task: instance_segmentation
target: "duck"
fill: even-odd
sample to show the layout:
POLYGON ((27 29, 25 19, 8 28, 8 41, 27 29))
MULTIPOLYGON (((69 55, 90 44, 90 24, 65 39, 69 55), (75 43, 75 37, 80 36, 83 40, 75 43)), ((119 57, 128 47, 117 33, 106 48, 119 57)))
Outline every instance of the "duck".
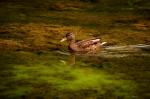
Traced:
POLYGON ((68 49, 72 52, 87 52, 85 53, 91 52, 89 53, 97 51, 101 48, 104 46, 102 45, 104 45, 108 42, 101 42, 101 39, 99 38, 92 38, 84 40, 78 41, 76 43, 75 38, 75 37, 74 33, 66 33, 65 37, 63 39, 62 38, 60 42, 63 42, 67 40, 69 44, 68 47, 68 49))

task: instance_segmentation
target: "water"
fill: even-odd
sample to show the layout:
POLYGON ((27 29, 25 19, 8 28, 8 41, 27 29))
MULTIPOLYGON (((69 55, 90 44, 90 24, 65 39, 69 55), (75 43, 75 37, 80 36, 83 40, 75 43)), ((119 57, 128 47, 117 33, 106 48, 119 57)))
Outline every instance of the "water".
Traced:
POLYGON ((103 49, 98 53, 78 54, 70 54, 69 52, 61 51, 44 52, 38 53, 34 53, 22 51, 0 53, 1 54, 0 61, 2 67, 1 68, 0 78, 3 82, 0 83, 0 87, 2 91, 0 94, 1 98, 12 99, 19 99, 23 98, 28 99, 35 99, 39 98, 46 99, 56 99, 54 98, 61 99, 95 99, 148 99, 150 90, 149 84, 149 80, 150 68, 149 70, 150 63, 149 58, 150 60, 150 45, 138 44, 139 45, 117 46, 108 46, 103 49))
MULTIPOLYGON (((149 82, 149 73, 150 60, 149 62, 150 56, 150 45, 142 44, 137 44, 137 45, 117 46, 108 46, 104 48, 104 49, 97 53, 92 54, 94 53, 82 54, 80 53, 72 54, 65 52, 61 51, 57 51, 57 53, 68 57, 68 60, 63 60, 59 61, 62 62, 64 64, 68 64, 71 66, 77 65, 81 65, 81 62, 84 62, 83 68, 84 66, 86 67, 95 68, 104 72, 105 72, 109 73, 106 75, 112 75, 118 78, 117 81, 118 82, 123 82, 120 80, 124 80, 123 85, 122 84, 117 87, 121 87, 119 88, 126 86, 123 93, 117 92, 117 95, 114 96, 118 98, 117 99, 120 97, 130 99, 141 99, 149 97, 149 87, 147 87, 149 82), (124 94, 125 95, 120 95, 120 94, 124 94), (128 89, 129 87, 129 91, 128 89)), ((108 98, 109 99, 106 93, 106 99, 108 98)), ((121 89, 116 89, 116 91, 119 90, 121 89)), ((113 90, 113 88, 111 89, 110 87, 110 90, 113 90)), ((112 81, 112 82, 116 82, 114 81, 112 80, 112 81)), ((113 77, 111 78, 110 76, 110 78, 113 79, 113 77)), ((105 97, 100 97, 103 98, 105 97)))
MULTIPOLYGON (((96 53, 92 54, 94 53, 89 53, 85 54, 79 53, 81 54, 77 53, 74 55, 78 56, 85 56, 83 55, 90 56, 94 56, 108 58, 119 58, 124 57, 131 56, 135 55, 133 56, 150 56, 150 45, 142 44, 136 44, 138 45, 134 45, 118 46, 108 46, 104 48, 100 51, 96 53)), ((66 52, 62 51, 56 51, 59 53, 63 55, 70 55, 71 53, 66 52)))
POLYGON ((104 49, 106 50, 101 53, 103 57, 126 57, 131 55, 144 56, 150 56, 150 53, 146 52, 149 51, 150 51, 150 45, 140 44, 136 45, 132 45, 124 46, 118 46, 108 47, 104 49))

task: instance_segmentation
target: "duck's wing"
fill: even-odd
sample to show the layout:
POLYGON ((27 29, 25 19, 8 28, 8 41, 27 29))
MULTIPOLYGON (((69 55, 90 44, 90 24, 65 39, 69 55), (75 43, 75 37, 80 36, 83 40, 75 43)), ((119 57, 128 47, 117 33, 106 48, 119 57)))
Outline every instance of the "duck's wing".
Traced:
POLYGON ((75 43, 81 48, 85 48, 90 47, 90 46, 95 44, 100 43, 100 39, 98 38, 90 38, 92 39, 83 40, 75 43))

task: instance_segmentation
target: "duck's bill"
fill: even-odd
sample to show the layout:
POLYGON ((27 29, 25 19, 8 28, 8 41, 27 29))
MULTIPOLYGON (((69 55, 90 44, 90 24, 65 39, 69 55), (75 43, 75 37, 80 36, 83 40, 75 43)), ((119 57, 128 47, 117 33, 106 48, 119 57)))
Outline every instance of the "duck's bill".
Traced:
POLYGON ((63 42, 67 40, 66 36, 65 38, 61 39, 60 42, 63 42))

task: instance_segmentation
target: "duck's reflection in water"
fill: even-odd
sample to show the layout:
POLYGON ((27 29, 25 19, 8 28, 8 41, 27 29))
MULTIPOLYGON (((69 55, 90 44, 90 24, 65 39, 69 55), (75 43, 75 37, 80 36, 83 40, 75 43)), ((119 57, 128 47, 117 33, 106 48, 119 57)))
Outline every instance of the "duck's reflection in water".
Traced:
MULTIPOLYGON (((76 63, 76 58, 79 57, 77 58, 81 57, 80 58, 84 57, 88 57, 87 58, 91 56, 96 56, 97 54, 97 52, 88 52, 90 53, 82 52, 70 52, 69 56, 68 57, 67 64, 70 65, 75 65, 76 63)), ((102 50, 97 51, 100 53, 101 51, 102 50)))
POLYGON ((74 52, 70 52, 70 54, 68 58, 67 63, 70 65, 75 65, 76 57, 76 56, 74 52))

